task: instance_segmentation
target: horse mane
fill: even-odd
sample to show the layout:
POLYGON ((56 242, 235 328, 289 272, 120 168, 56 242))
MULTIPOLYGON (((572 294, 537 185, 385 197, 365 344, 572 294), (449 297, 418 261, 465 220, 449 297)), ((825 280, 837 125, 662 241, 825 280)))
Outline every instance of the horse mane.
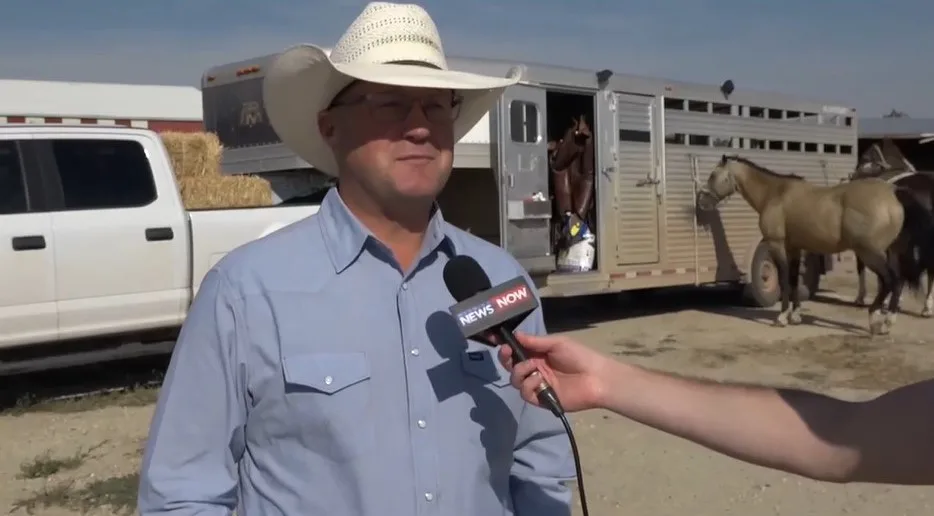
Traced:
POLYGON ((804 177, 793 173, 783 174, 774 171, 758 164, 746 158, 736 155, 724 156, 724 160, 732 160, 746 165, 754 169, 776 178, 798 180, 805 181, 804 177))

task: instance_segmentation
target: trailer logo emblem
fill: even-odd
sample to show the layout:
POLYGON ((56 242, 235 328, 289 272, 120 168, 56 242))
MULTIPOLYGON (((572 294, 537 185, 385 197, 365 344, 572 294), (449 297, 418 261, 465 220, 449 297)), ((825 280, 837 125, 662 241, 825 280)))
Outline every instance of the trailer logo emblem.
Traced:
POLYGON ((242 103, 240 114, 240 125, 243 126, 252 127, 263 122, 263 114, 259 102, 255 101, 247 101, 242 103))

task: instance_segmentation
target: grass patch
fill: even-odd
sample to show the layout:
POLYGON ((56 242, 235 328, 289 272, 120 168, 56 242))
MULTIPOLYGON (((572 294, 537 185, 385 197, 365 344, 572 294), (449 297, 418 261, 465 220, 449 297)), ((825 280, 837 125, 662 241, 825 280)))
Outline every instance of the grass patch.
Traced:
POLYGON ((90 456, 93 451, 105 443, 103 442, 86 450, 79 450, 70 456, 62 457, 52 457, 50 452, 48 451, 20 465, 20 471, 16 476, 20 479, 34 479, 47 477, 65 471, 75 470, 81 466, 90 456))
POLYGON ((141 384, 125 389, 66 398, 48 399, 39 398, 29 395, 21 396, 14 405, 0 413, 0 415, 9 415, 16 416, 31 412, 63 413, 65 414, 83 412, 112 406, 131 407, 147 406, 155 403, 158 399, 159 385, 141 384))
POLYGON ((42 488, 30 497, 18 500, 13 505, 12 512, 22 510, 29 514, 35 514, 37 509, 47 509, 51 507, 58 507, 81 513, 87 513, 93 510, 108 506, 116 515, 129 516, 135 512, 139 479, 138 472, 107 479, 93 481, 81 487, 77 487, 73 480, 52 486, 47 486, 42 488))

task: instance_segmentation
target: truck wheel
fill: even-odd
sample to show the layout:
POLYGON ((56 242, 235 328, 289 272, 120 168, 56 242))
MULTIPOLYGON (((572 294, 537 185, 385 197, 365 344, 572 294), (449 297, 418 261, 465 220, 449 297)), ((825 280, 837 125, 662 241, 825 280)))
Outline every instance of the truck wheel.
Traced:
POLYGON ((743 296, 745 301, 757 307, 767 308, 777 303, 781 298, 780 282, 777 267, 771 257, 766 244, 760 242, 755 251, 749 273, 750 281, 743 288, 743 296))

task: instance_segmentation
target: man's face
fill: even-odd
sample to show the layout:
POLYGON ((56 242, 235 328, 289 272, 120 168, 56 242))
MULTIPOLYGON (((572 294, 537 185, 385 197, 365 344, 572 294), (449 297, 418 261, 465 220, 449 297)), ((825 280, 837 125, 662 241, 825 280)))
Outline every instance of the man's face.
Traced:
POLYGON ((418 199, 433 200, 443 188, 451 172, 454 146, 453 122, 459 107, 452 107, 454 96, 450 90, 395 87, 370 83, 358 82, 343 91, 332 103, 332 107, 319 115, 319 129, 334 151, 338 161, 343 166, 341 174, 352 174, 357 182, 371 195, 384 202, 404 202, 418 199))

